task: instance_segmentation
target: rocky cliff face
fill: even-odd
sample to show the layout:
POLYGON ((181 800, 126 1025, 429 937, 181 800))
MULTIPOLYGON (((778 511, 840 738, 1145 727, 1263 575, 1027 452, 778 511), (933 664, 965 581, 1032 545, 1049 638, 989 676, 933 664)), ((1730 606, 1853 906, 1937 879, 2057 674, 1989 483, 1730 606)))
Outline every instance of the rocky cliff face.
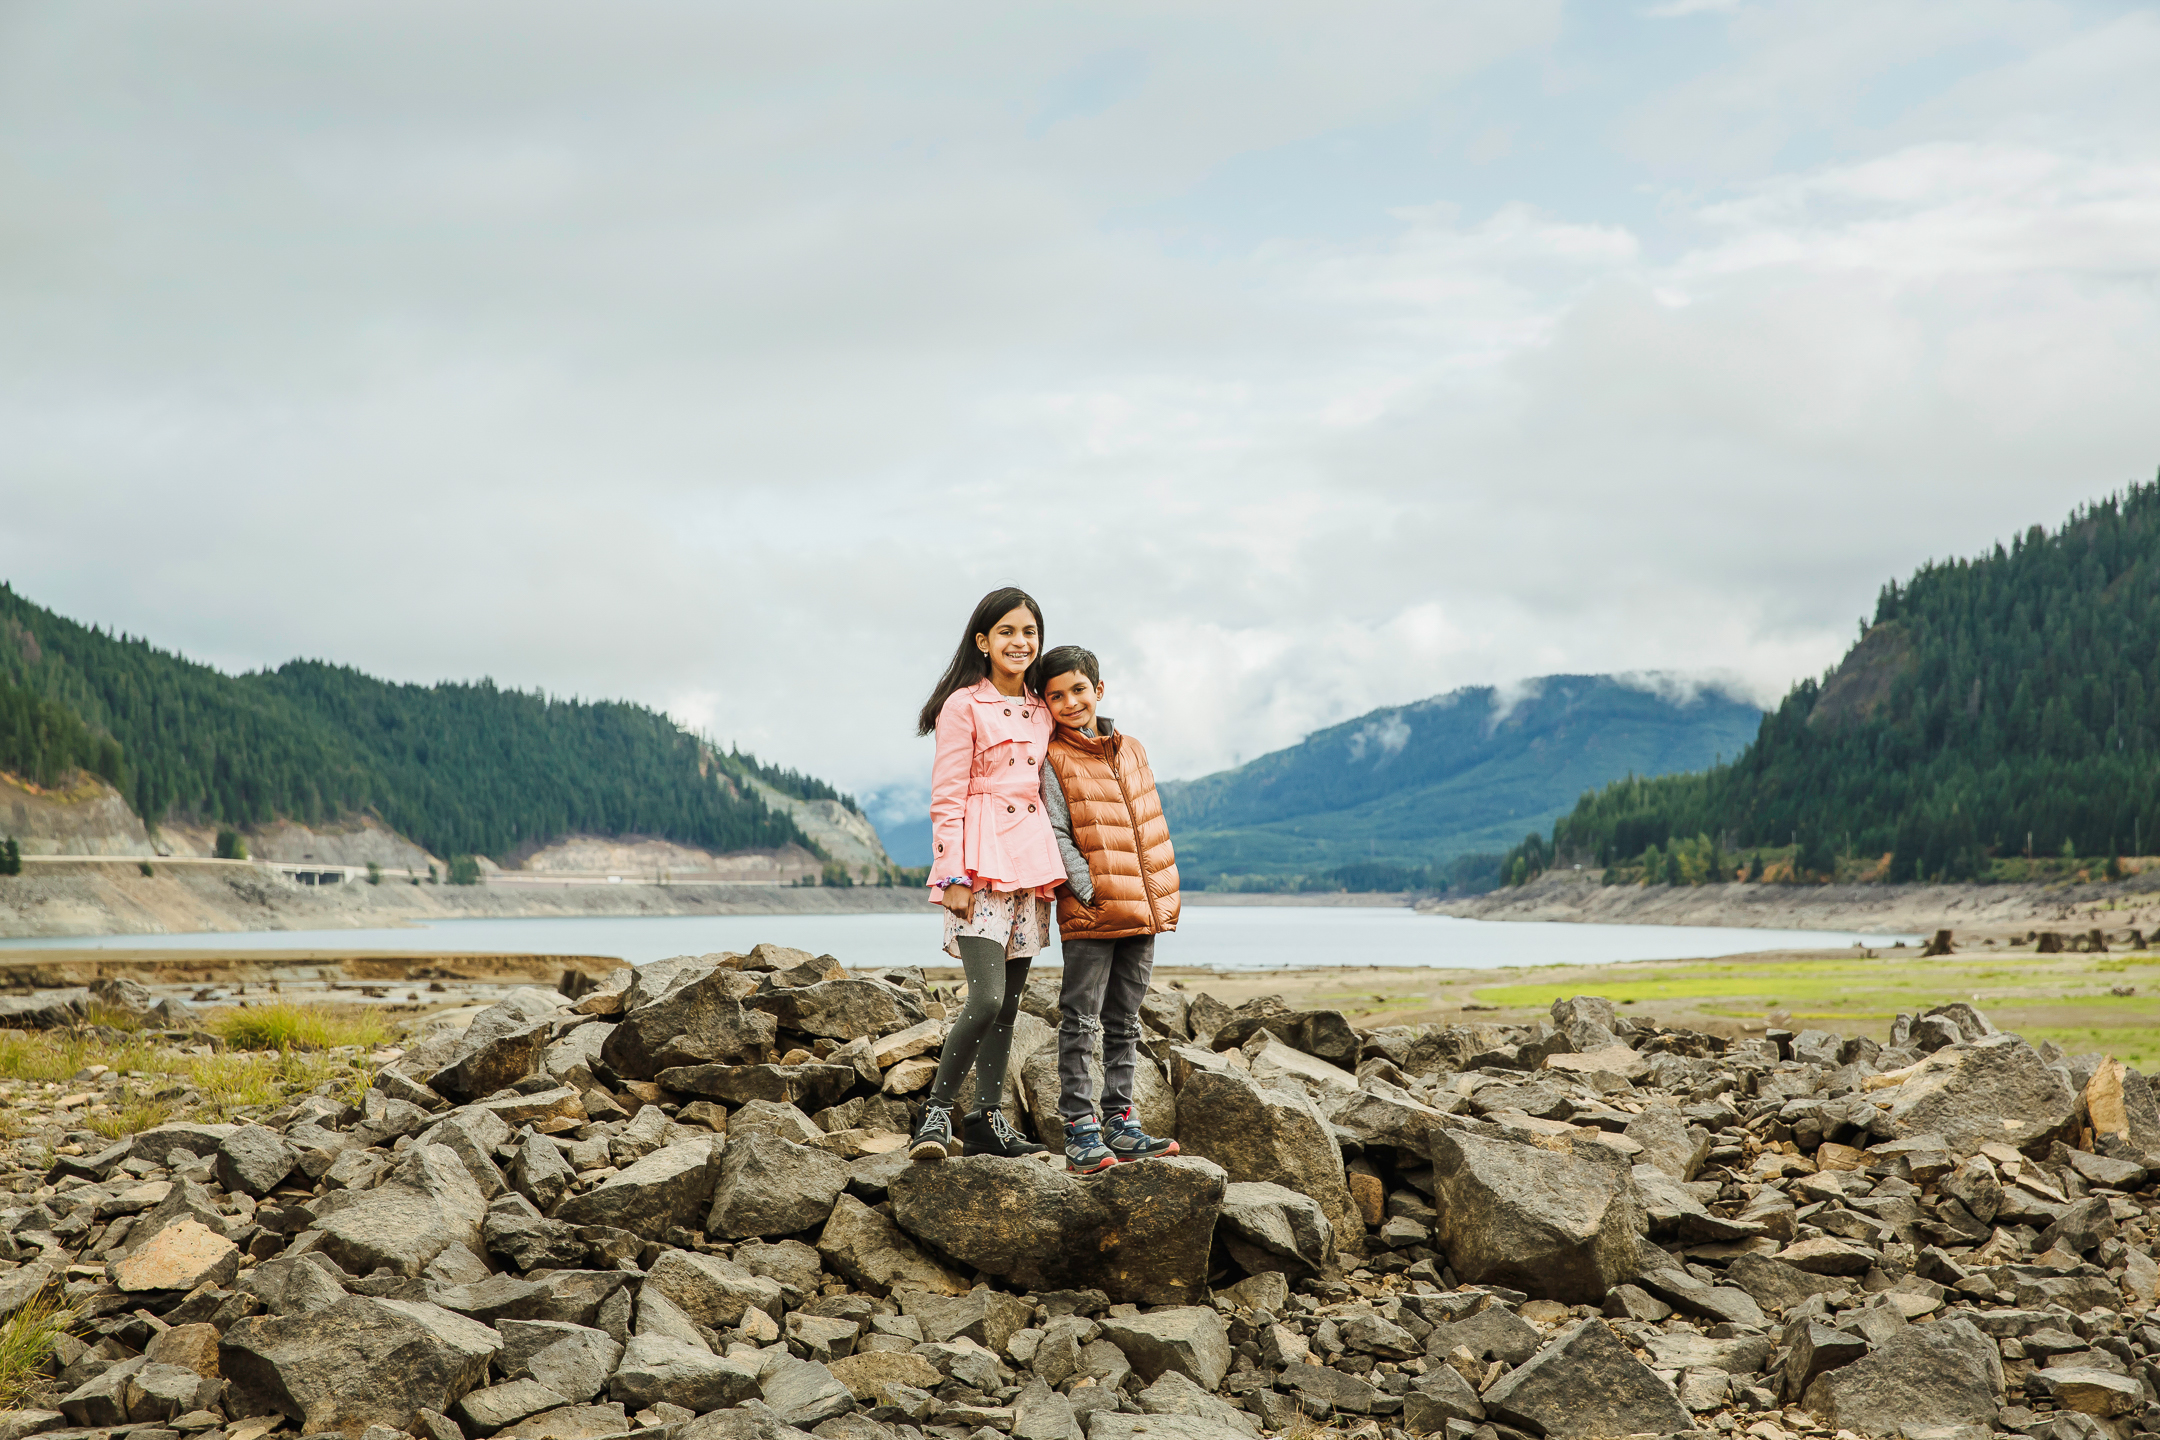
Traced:
POLYGON ((846 865, 858 881, 873 880, 892 863, 869 819, 832 800, 803 801, 790 796, 753 777, 746 783, 770 808, 786 813, 803 833, 834 860, 846 865))
POLYGON ((74 784, 60 788, 39 787, 8 773, 0 772, 0 833, 15 838, 25 855, 69 854, 111 856, 147 856, 155 853, 149 834, 116 789, 97 777, 80 772, 74 784))

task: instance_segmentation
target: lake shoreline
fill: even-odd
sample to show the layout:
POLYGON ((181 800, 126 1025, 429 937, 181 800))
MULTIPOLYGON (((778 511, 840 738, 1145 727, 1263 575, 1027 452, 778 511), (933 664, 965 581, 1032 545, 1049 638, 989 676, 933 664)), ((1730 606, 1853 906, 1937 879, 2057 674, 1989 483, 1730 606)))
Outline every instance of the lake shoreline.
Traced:
POLYGON ((2115 935, 2160 926, 2160 874, 2113 884, 2051 885, 2021 884, 1786 885, 1733 883, 1696 886, 1602 885, 1599 871, 1555 871, 1524 885, 1476 896, 1422 898, 1415 907, 1419 914, 1498 922, 1616 925, 1706 926, 1723 928, 1834 931, 1868 934, 1930 934, 1947 928, 1955 935, 2000 939, 2037 930, 2081 935, 2095 928, 2115 935))

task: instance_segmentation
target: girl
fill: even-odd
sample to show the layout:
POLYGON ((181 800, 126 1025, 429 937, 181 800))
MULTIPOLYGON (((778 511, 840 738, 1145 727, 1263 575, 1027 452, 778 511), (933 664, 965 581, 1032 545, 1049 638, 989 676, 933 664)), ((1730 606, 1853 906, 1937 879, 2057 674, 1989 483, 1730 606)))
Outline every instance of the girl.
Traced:
POLYGON ((1053 723, 1042 703, 1038 670, 1043 628, 1040 606, 1020 589, 1007 587, 985 596, 974 609, 955 655, 919 715, 918 735, 936 733, 932 786, 932 892, 944 908, 945 951, 964 967, 968 987, 964 1008, 949 1030, 923 1118, 909 1151, 912 1160, 935 1160, 962 1153, 1032 1155, 1045 1150, 1011 1131, 1000 1108, 1013 1024, 1031 961, 1051 936, 1052 892, 1067 876, 1047 815, 1041 809, 1039 777, 1053 723), (969 1064, 976 1068, 975 1104, 954 1136, 951 1111, 969 1064))

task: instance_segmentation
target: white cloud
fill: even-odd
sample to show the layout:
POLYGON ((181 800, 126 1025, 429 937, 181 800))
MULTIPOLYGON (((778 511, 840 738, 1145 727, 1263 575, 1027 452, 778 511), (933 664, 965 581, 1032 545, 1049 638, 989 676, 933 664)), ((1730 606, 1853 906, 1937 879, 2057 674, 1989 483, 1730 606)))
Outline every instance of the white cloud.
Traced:
POLYGON ((649 701, 747 749, 904 808, 928 765, 911 720, 977 594, 1015 580, 1044 600, 1050 634, 1102 654, 1116 717, 1146 739, 1164 775, 1202 774, 1386 704, 1561 671, 1700 676, 1766 701, 1837 658, 1882 580, 2060 514, 2160 461, 2149 396, 2160 386, 2160 150, 2138 68, 2160 55, 2160 24, 1981 0, 1976 5, 1746 6, 1708 27, 1645 29, 1661 57, 1698 29, 1718 46, 1639 91, 1629 53, 1584 53, 1554 4, 1045 12, 987 28, 961 12, 670 7, 373 7, 363 20, 275 8, 17 10, 0 16, 0 541, 8 578, 31 597, 234 667, 318 654, 408 679, 466 676, 649 701), (1459 173, 1401 135, 1507 133, 1508 156, 1459 173))

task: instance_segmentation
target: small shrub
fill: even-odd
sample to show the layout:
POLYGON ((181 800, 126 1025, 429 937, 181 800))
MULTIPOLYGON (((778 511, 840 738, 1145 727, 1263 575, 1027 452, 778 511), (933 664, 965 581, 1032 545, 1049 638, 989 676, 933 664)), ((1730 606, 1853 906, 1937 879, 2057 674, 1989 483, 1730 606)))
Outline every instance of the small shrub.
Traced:
POLYGON ((0 876, 19 876, 22 872, 22 863, 19 845, 13 837, 9 837, 0 846, 0 876))
POLYGON ((366 868, 366 879, 368 884, 372 886, 380 886, 382 879, 382 873, 380 867, 376 862, 369 861, 366 868))
POLYGON ((142 876, 148 878, 154 878, 155 871, 151 863, 147 860, 138 861, 139 872, 142 876))
POLYGON ((469 886, 481 884, 482 875, 477 859, 469 854, 452 858, 448 866, 448 883, 454 886, 469 886))
POLYGON ((250 857, 244 839, 233 829, 222 829, 216 834, 214 853, 216 858, 232 860, 244 860, 250 857))
POLYGON ((354 1013, 338 1013, 321 1006, 280 1002, 272 1004, 226 1010, 211 1017, 207 1022, 209 1030, 234 1046, 248 1050, 311 1051, 343 1046, 378 1046, 389 1040, 389 1030, 379 1015, 365 1010, 354 1013))

